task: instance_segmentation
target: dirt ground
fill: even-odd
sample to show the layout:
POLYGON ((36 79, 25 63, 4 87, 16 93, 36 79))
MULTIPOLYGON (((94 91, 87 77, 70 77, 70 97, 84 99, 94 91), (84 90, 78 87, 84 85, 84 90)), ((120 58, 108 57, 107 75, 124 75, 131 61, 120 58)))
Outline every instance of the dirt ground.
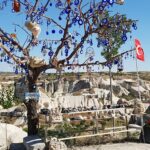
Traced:
POLYGON ((67 150, 150 150, 150 144, 134 143, 120 143, 118 144, 112 144, 98 145, 94 146, 82 147, 74 147, 67 150))

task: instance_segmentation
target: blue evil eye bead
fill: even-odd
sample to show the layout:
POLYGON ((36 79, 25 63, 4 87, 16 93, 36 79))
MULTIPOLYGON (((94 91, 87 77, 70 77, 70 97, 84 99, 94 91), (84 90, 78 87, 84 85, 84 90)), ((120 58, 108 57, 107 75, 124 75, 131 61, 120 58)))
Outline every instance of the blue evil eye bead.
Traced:
POLYGON ((68 69, 69 71, 71 68, 71 66, 69 66, 68 69))
POLYGON ((83 54, 83 49, 81 49, 80 52, 80 54, 83 54))
POLYGON ((107 18, 103 18, 105 19, 102 19, 102 23, 105 24, 109 23, 108 22, 107 18))
POLYGON ((114 63, 115 65, 118 64, 118 63, 119 62, 117 58, 115 61, 114 59, 114 63))
POLYGON ((66 41, 65 40, 64 45, 68 45, 68 41, 66 41))
POLYGON ((81 18, 78 22, 79 25, 83 25, 83 20, 81 18))
POLYGON ((52 3, 50 3, 49 6, 52 6, 52 3))
POLYGON ((93 13, 93 9, 91 7, 89 10, 89 13, 93 13))
POLYGON ((75 38, 73 35, 72 37, 73 41, 75 38))
POLYGON ((68 14, 70 13, 71 9, 72 8, 68 7, 65 9, 65 13, 68 14))
POLYGON ((76 20, 79 21, 80 19, 80 17, 78 16, 76 16, 76 20))
POLYGON ((66 47, 65 52, 66 53, 68 53, 68 49, 66 47))
POLYGON ((93 57, 90 57, 90 61, 94 60, 93 59, 93 57))
POLYGON ((125 35, 122 36, 122 41, 126 42, 125 41, 127 40, 127 36, 125 35))
POLYGON ((135 30, 137 30, 137 27, 135 23, 133 23, 132 26, 134 29, 135 30))
POLYGON ((60 1, 58 1, 55 6, 58 7, 62 6, 62 2, 60 1))
POLYGON ((72 21, 72 23, 76 23, 77 22, 76 18, 73 18, 72 21))
POLYGON ((56 31, 54 30, 52 30, 53 35, 56 31))
POLYGON ((7 60, 5 56, 4 61, 5 63, 7 60))
POLYGON ((107 0, 107 2, 111 5, 115 4, 114 3, 114 0, 107 0))
POLYGON ((74 0, 74 5, 79 5, 79 0, 74 0))
POLYGON ((63 32, 63 30, 59 30, 59 34, 62 34, 63 32))
POLYGON ((51 58, 52 57, 54 52, 53 51, 49 51, 48 54, 51 58))
POLYGON ((15 74, 18 74, 18 69, 16 67, 15 74))
POLYGON ((51 23, 51 21, 49 20, 47 20, 47 25, 48 27, 51 23))
POLYGON ((98 49, 100 46, 100 44, 97 44, 98 49))
POLYGON ((98 8, 99 11, 103 11, 104 9, 105 8, 101 5, 99 5, 98 8))
POLYGON ((65 53, 66 58, 68 55, 68 53, 65 53))
POLYGON ((61 20, 62 20, 62 19, 60 15, 58 19, 61 20))
POLYGON ((49 35, 49 33, 50 32, 46 31, 46 35, 49 35))

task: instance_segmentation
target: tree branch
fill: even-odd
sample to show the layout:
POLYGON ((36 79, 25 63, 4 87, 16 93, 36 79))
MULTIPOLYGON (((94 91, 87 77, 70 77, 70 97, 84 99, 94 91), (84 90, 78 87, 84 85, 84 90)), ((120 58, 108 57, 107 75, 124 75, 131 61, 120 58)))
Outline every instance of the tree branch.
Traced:
POLYGON ((2 43, 0 43, 0 47, 5 51, 5 54, 6 52, 8 56, 14 60, 14 62, 17 62, 15 63, 20 64, 20 60, 9 51, 2 43))
POLYGON ((124 55, 125 54, 133 51, 137 49, 134 48, 129 50, 128 50, 119 54, 115 56, 110 58, 109 60, 102 62, 97 61, 89 63, 75 64, 66 64, 62 67, 76 66, 81 66, 94 65, 103 65, 103 66, 109 63, 113 63, 113 62, 116 58, 120 58, 119 57, 124 55))
POLYGON ((63 48, 65 40, 67 39, 68 31, 69 27, 69 23, 70 19, 69 21, 70 17, 70 13, 68 13, 67 18, 66 25, 64 31, 63 38, 61 39, 61 43, 60 44, 57 48, 53 58, 57 57, 58 54, 61 49, 63 48))
POLYGON ((29 55, 27 51, 25 50, 27 49, 25 49, 17 42, 7 35, 10 35, 6 33, 0 28, 0 32, 1 32, 3 36, 2 37, 2 38, 4 41, 6 37, 6 40, 11 41, 13 45, 17 46, 23 53, 26 57, 27 56, 29 55))
MULTIPOLYGON (((112 57, 108 60, 103 62, 97 61, 89 63, 85 63, 79 64, 80 63, 74 64, 65 64, 60 67, 66 67, 77 66, 75 67, 79 66, 79 67, 83 66, 98 65, 102 65, 103 66, 108 64, 109 63, 113 63, 113 62, 116 58, 120 58, 119 57, 124 55, 125 54, 133 51, 137 49, 134 48, 129 50, 128 50, 117 55, 112 57)), ((49 65, 44 65, 37 69, 40 69, 41 73, 43 71, 45 71, 49 69, 57 69, 59 68, 55 68, 57 67, 52 64, 47 64, 49 65)))

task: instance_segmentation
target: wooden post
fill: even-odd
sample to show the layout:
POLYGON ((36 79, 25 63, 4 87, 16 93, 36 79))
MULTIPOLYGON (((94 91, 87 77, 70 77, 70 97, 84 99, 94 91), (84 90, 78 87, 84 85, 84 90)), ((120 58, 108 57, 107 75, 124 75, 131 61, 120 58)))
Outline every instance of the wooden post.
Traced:
POLYGON ((98 116, 96 111, 95 115, 96 127, 96 133, 98 133, 98 116))
POLYGON ((113 133, 115 130, 115 111, 114 110, 112 111, 113 115, 113 133))
POLYGON ((141 116, 141 122, 142 130, 142 134, 143 142, 145 143, 144 128, 143 115, 142 113, 141 116))
POLYGON ((127 133, 127 139, 129 139, 128 124, 128 120, 127 117, 126 113, 127 115, 127 109, 125 107, 125 121, 127 133))

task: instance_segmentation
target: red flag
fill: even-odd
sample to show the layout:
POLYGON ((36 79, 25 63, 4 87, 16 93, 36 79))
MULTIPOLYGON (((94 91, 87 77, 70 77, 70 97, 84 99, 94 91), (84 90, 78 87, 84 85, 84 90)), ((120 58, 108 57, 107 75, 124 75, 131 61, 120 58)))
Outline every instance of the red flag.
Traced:
POLYGON ((144 61, 144 50, 142 49, 140 41, 137 39, 135 39, 136 55, 137 59, 138 59, 142 61, 144 61))

